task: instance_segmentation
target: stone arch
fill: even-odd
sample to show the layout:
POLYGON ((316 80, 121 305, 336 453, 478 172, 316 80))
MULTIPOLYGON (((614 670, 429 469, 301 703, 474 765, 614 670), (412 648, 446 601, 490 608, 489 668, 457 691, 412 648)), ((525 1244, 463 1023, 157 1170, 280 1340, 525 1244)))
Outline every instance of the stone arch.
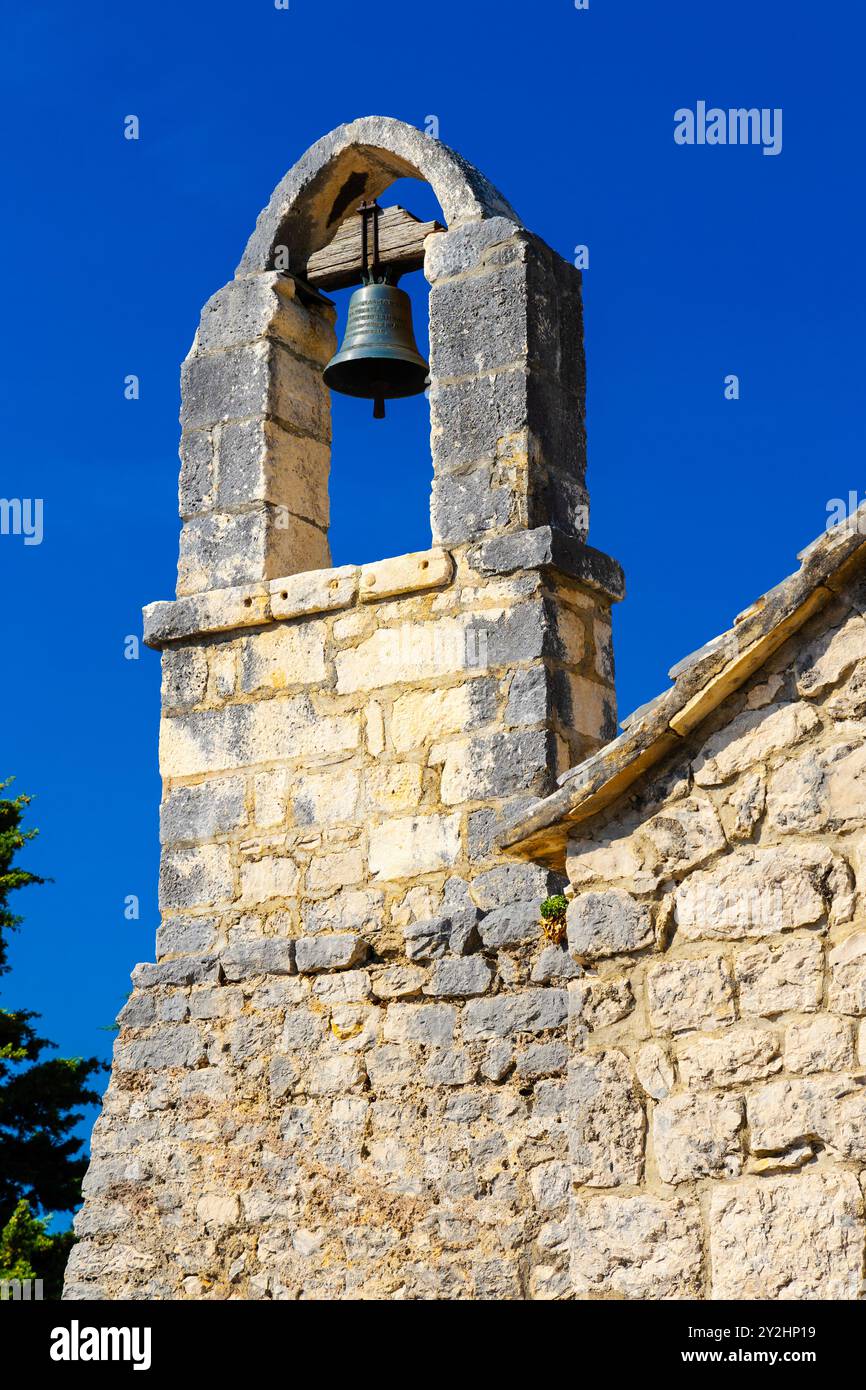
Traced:
POLYGON ((258 219, 237 271, 241 275, 272 269, 277 245, 288 248, 290 267, 303 271, 309 256, 328 243, 345 217, 361 200, 379 197, 397 178, 413 177, 429 183, 439 202, 449 230, 468 222, 503 216, 518 227, 521 221, 505 199, 481 173, 450 148, 404 122, 390 118, 371 116, 340 126, 316 142, 281 180, 258 219))

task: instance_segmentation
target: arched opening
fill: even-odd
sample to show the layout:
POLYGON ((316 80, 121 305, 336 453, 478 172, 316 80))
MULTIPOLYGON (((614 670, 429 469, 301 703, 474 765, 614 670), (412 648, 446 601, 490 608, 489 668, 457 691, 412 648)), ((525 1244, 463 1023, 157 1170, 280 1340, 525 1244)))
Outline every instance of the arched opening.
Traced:
MULTIPOLYGON (((433 467, 430 440, 429 393, 387 402, 385 421, 373 419, 371 402, 331 392, 332 427, 329 538, 333 565, 364 563, 378 558, 425 549, 431 545, 429 509, 433 467)), ((383 207, 401 206, 422 222, 444 222, 444 213, 430 186, 414 178, 398 179, 379 199, 383 207)), ((429 286, 420 267, 400 275, 398 284, 411 298, 414 333, 420 353, 429 361, 429 286)), ((337 308, 337 336, 340 343, 345 332, 349 302, 356 286, 327 291, 337 308)))

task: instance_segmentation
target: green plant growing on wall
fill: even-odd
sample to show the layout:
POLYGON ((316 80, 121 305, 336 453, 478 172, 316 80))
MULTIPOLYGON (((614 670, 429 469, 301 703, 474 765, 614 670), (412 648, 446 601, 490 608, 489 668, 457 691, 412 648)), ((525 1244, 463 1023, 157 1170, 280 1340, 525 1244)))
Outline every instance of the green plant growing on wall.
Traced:
POLYGON ((564 941, 566 934, 566 915, 568 904, 566 897, 561 894, 555 894, 544 899, 540 906, 541 925, 544 938, 553 944, 560 945, 564 941))
MULTIPOLYGON (((43 1278, 46 1297, 60 1297, 63 1270, 73 1237, 71 1232, 49 1235, 46 1226, 51 1213, 72 1211, 78 1205, 86 1158, 81 1154, 82 1142, 72 1132, 82 1117, 80 1107, 100 1100, 88 1083, 103 1066, 96 1058, 44 1058, 43 1053, 56 1045, 38 1035, 31 1022, 39 1016, 32 1011, 0 1009, 0 1278, 43 1278)), ((19 928, 22 918, 11 911, 9 901, 12 891, 45 881, 14 863, 19 853, 38 832, 21 828, 29 796, 3 797, 9 781, 0 782, 0 976, 9 972, 8 935, 19 928)))

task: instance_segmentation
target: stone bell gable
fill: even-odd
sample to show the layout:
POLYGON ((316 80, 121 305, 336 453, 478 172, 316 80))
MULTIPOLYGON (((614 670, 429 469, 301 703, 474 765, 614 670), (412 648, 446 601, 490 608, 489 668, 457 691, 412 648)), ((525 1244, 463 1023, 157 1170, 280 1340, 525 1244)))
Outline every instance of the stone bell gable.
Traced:
POLYGON ((369 117, 317 143, 281 183, 260 219, 235 279, 208 302, 183 371, 180 506, 182 521, 177 597, 145 609, 145 639, 163 652, 160 912, 155 963, 136 966, 93 1149, 66 1287, 67 1298, 505 1298, 565 1293, 567 1281, 555 1213, 569 1188, 565 1090, 569 979, 580 971, 563 949, 540 941, 538 902, 565 879, 543 865, 515 863, 493 843, 505 820, 553 790, 559 773, 599 749, 616 732, 610 612, 624 591, 619 565, 586 544, 580 274, 530 233, 485 179, 444 146, 397 122, 369 117), (330 407, 321 371, 336 347, 333 310, 308 277, 309 263, 359 205, 407 173, 430 181, 448 225, 425 240, 422 266, 431 287, 431 549, 379 560, 331 568, 327 539, 330 407))
POLYGON ((866 555, 865 510, 808 547, 799 571, 742 614, 733 628, 671 670, 671 689, 625 721, 621 737, 560 779, 560 789, 520 815, 501 838, 514 854, 569 874, 568 949, 583 974, 568 986, 572 1030, 568 1088, 571 1110, 569 1189, 557 1212, 570 1265, 569 1290, 578 1298, 862 1299, 865 1221, 862 1193, 866 1170, 866 555))

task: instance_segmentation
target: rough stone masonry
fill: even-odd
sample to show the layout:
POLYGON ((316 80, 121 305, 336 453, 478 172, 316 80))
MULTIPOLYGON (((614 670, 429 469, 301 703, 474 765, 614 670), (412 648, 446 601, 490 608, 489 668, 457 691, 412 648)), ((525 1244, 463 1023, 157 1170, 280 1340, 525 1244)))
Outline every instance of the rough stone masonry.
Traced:
POLYGON ((794 574, 672 674, 672 688, 616 730, 609 609, 624 594, 620 567, 587 545, 580 274, 527 231, 503 197, 453 152, 401 123, 370 117, 327 135, 287 174, 260 218, 235 279, 207 303, 183 376, 178 598, 145 609, 145 638, 163 651, 161 911, 155 963, 136 967, 100 1120, 66 1283, 66 1298, 471 1299, 861 1298, 864 1242, 866 941, 863 889, 866 645, 863 537, 854 524, 818 539, 794 574), (432 184, 448 227, 425 241, 431 332, 432 549, 371 564, 328 567, 329 398, 320 374, 335 346, 333 311, 308 289, 303 270, 356 205, 408 173, 432 184), (538 926, 541 899, 564 888, 570 897, 567 944, 549 945, 538 926))

